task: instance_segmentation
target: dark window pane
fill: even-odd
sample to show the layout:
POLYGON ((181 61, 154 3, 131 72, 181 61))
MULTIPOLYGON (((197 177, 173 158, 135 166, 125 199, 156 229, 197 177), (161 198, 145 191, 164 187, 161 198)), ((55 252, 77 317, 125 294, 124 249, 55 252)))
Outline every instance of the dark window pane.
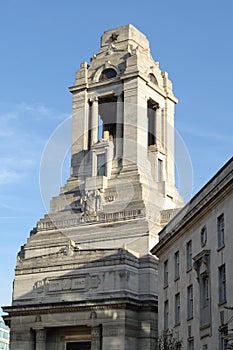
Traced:
POLYGON ((100 76, 99 81, 100 81, 113 78, 117 76, 117 72, 114 69, 110 68, 108 69, 103 70, 100 76))

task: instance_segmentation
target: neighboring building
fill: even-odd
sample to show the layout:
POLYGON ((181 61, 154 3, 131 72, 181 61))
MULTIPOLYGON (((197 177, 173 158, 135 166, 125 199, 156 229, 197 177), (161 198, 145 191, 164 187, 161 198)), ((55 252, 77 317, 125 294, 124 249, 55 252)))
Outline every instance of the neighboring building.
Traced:
POLYGON ((225 166, 212 178, 159 234, 159 243, 151 250, 159 259, 159 266, 158 279, 160 280, 158 301, 159 307, 158 317, 159 321, 159 333, 172 331, 177 340, 182 340, 183 349, 214 350, 233 349, 230 345, 233 334, 233 239, 233 158, 231 158, 225 166))
POLYGON ((0 317, 0 349, 9 350, 9 344, 10 332, 9 327, 6 326, 1 316, 0 317))
POLYGON ((70 89, 73 95, 73 117, 71 163, 71 176, 61 191, 60 195, 52 199, 49 214, 39 221, 19 254, 15 274, 12 306, 3 308, 9 315, 6 319, 11 328, 11 350, 85 350, 118 350, 155 349, 157 336, 157 259, 148 253, 158 240, 158 233, 166 222, 183 204, 182 199, 175 188, 174 167, 174 106, 178 102, 172 91, 172 84, 166 72, 161 72, 158 63, 152 59, 147 38, 131 24, 104 32, 99 52, 93 56, 89 64, 82 62, 74 84, 70 89))

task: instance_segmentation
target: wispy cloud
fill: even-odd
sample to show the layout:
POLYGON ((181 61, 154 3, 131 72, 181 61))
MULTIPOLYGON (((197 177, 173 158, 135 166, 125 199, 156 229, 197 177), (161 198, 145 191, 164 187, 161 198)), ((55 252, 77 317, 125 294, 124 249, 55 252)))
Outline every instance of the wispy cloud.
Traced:
POLYGON ((23 174, 18 172, 5 169, 0 169, 0 185, 5 185, 11 183, 16 182, 23 177, 23 174))
POLYGON ((32 168, 35 164, 35 160, 31 159, 20 159, 16 157, 0 157, 0 166, 3 167, 9 167, 26 168, 32 168))
POLYGON ((46 138, 50 136, 49 129, 52 132, 59 122, 59 120, 65 119, 66 117, 65 113, 61 113, 41 103, 28 103, 22 102, 22 103, 9 106, 4 106, 0 105, 0 185, 1 187, 7 184, 17 184, 25 178, 29 179, 35 166, 39 166, 41 154, 46 141, 46 138))
POLYGON ((69 114, 59 112, 54 109, 40 103, 36 103, 30 104, 24 102, 19 105, 18 106, 18 107, 21 112, 23 111, 29 113, 33 113, 34 117, 40 120, 45 118, 48 119, 62 120, 69 116, 67 115, 69 114))
POLYGON ((229 142, 227 141, 232 142, 232 138, 231 136, 226 134, 227 133, 222 134, 221 132, 217 133, 211 130, 208 130, 204 128, 197 129, 193 128, 190 128, 182 127, 180 131, 182 133, 180 134, 185 133, 191 135, 195 137, 208 139, 210 140, 229 142))
POLYGON ((8 122, 13 120, 17 118, 17 112, 15 111, 13 112, 9 112, 0 114, 0 122, 3 123, 8 123, 8 122))

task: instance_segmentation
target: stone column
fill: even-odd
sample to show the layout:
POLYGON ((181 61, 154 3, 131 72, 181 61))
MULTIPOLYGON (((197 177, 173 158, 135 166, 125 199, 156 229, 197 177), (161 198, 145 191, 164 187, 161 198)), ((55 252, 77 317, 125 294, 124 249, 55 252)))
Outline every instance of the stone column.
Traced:
POLYGON ((115 154, 117 159, 121 159, 122 158, 123 146, 123 101, 122 94, 121 94, 117 96, 117 105, 116 128, 116 150, 115 154))
POLYGON ((91 143, 92 145, 98 142, 98 114, 99 116, 98 109, 98 97, 95 97, 92 101, 92 105, 91 122, 91 143))
POLYGON ((94 326, 96 327, 92 327, 91 332, 91 350, 101 350, 101 336, 102 338, 101 330, 101 326, 94 326))
POLYGON ((42 328, 43 329, 36 329, 36 348, 34 349, 39 350, 45 350, 46 348, 46 330, 42 328))

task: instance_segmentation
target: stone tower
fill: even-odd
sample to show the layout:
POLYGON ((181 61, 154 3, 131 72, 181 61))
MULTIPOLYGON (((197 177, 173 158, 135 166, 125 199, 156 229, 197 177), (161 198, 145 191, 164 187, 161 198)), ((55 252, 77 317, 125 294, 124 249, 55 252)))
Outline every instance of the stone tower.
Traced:
POLYGON ((70 177, 58 196, 51 200, 50 212, 41 219, 18 255, 18 261, 16 266, 12 306, 3 308, 9 313, 8 322, 11 327, 11 349, 61 350, 105 350, 110 348, 119 350, 154 349, 157 335, 157 294, 156 289, 157 261, 148 253, 157 241, 157 234, 175 211, 182 206, 182 199, 175 188, 174 169, 174 106, 177 100, 172 91, 172 85, 166 72, 161 72, 158 63, 152 59, 147 38, 131 24, 104 32, 99 52, 92 57, 90 63, 82 62, 71 90, 73 97, 71 170, 70 177))

